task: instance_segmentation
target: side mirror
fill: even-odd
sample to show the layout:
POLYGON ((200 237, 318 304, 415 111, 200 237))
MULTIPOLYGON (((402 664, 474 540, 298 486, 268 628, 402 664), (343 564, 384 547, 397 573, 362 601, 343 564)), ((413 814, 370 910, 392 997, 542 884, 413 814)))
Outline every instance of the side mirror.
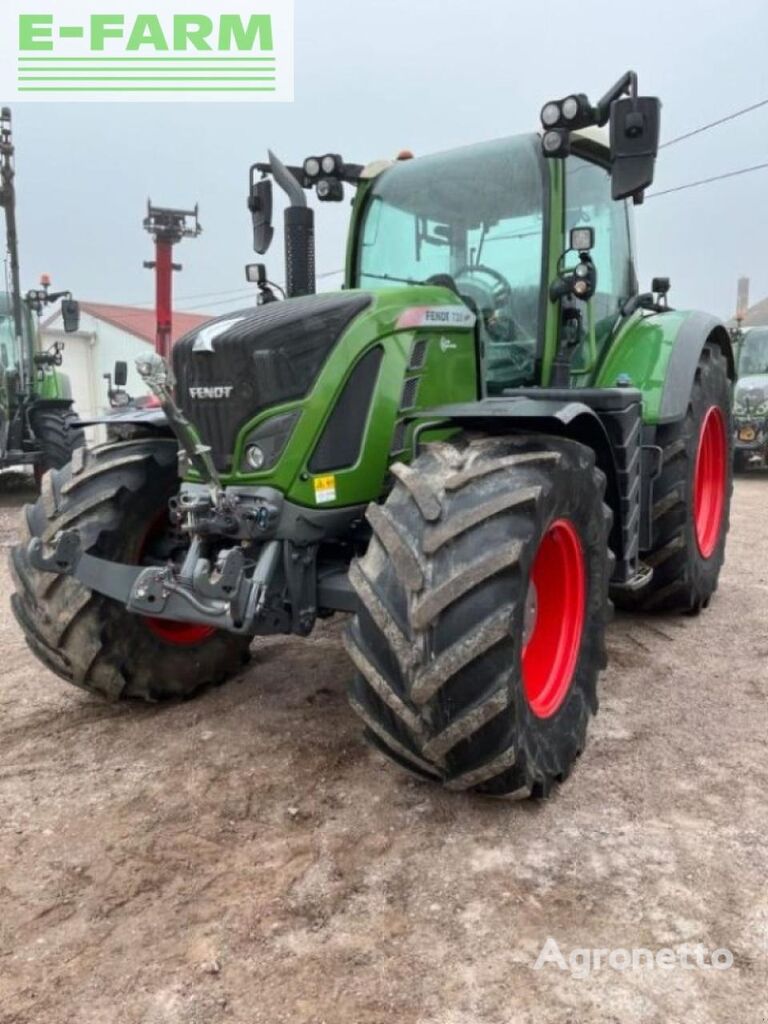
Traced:
POLYGON ((636 202, 642 201, 642 192, 653 183, 655 160, 658 152, 661 102, 657 97, 638 96, 613 100, 610 109, 610 150, 612 166, 612 197, 616 200, 634 197, 636 202))
POLYGON ((78 301, 69 298, 64 298, 61 303, 61 312, 65 333, 73 333, 79 331, 80 321, 80 310, 78 301))
POLYGON ((272 181, 266 177, 252 183, 247 203, 252 216, 254 239, 254 250, 261 255, 266 253, 273 239, 272 214, 273 203, 272 196, 272 181))
POLYGON ((114 385, 118 388, 123 388, 127 384, 128 372, 128 367, 126 361, 116 361, 114 368, 114 385))

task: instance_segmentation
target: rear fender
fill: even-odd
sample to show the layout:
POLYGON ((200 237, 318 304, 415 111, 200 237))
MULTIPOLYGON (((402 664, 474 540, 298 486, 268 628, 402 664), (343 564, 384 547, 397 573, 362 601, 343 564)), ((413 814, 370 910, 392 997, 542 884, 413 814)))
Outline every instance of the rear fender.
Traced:
MULTIPOLYGON (((486 399, 478 402, 437 407, 426 411, 422 431, 452 422, 464 430, 475 430, 490 434, 539 433, 568 438, 594 450, 596 463, 606 478, 606 502, 613 511, 613 523, 610 538, 610 546, 616 556, 614 582, 623 582, 636 572, 639 535, 639 488, 635 482, 639 473, 639 451, 633 478, 622 472, 617 462, 616 450, 604 422, 590 406, 576 400, 520 397, 486 399)), ((634 431, 632 443, 639 448, 639 431, 634 431)))
POLYGON ((73 398, 46 398, 40 397, 31 402, 28 406, 29 415, 33 415, 36 410, 60 411, 65 412, 73 407, 73 398))
POLYGON ((598 372, 595 387, 614 387, 620 378, 643 393, 643 422, 653 425, 681 420, 686 413, 696 370, 704 345, 708 342, 718 345, 726 358, 730 380, 735 380, 735 364, 730 335, 722 322, 707 313, 672 310, 650 315, 640 312, 631 318, 615 339, 598 372))

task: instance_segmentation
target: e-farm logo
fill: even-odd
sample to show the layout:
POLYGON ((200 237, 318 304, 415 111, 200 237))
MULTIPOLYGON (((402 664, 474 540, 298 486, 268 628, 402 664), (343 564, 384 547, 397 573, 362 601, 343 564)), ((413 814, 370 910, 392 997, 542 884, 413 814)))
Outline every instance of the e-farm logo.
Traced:
POLYGON ((26 0, 3 0, 0 16, 0 96, 5 100, 145 100, 291 101, 293 97, 293 0, 223 0, 215 5, 175 0, 127 0, 119 5, 112 0, 39 0, 34 7, 26 0))

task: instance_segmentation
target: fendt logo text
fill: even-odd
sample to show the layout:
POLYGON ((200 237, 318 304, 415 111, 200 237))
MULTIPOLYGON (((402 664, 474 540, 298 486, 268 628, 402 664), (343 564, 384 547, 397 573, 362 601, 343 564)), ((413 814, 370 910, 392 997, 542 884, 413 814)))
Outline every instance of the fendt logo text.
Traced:
POLYGON ((92 9, 88 0, 64 0, 56 3, 55 13, 41 6, 32 12, 25 0, 6 0, 0 15, 0 96, 20 100, 186 100, 293 100, 293 0, 226 0, 222 10, 193 12, 178 0, 159 0, 148 13, 144 0, 128 0, 123 4, 105 3, 92 9))
POLYGON ((218 386, 194 386, 189 388, 190 397, 194 399, 228 399, 234 390, 233 386, 220 385, 218 386))

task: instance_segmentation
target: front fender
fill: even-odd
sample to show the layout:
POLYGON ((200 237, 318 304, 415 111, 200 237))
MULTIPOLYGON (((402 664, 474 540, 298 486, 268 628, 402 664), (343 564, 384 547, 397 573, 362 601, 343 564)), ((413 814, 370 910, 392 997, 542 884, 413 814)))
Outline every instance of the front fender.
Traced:
POLYGON ((49 369, 44 371, 36 386, 36 395, 43 400, 59 400, 72 402, 72 392, 71 383, 68 375, 57 369, 49 369))
POLYGON ((686 412, 696 369, 705 343, 711 340, 720 347, 727 361, 729 377, 735 380, 735 366, 730 336, 724 324, 713 316, 699 312, 671 310, 650 315, 640 312, 632 317, 617 335, 599 369, 595 383, 596 387, 614 387, 619 378, 629 378, 629 384, 642 392, 644 422, 650 424, 673 422, 682 418, 686 412))
POLYGON ((162 409, 157 407, 139 408, 122 409, 96 417, 81 418, 79 425, 83 427, 95 425, 116 426, 143 426, 158 429, 167 429, 170 433, 170 427, 166 416, 162 409))

